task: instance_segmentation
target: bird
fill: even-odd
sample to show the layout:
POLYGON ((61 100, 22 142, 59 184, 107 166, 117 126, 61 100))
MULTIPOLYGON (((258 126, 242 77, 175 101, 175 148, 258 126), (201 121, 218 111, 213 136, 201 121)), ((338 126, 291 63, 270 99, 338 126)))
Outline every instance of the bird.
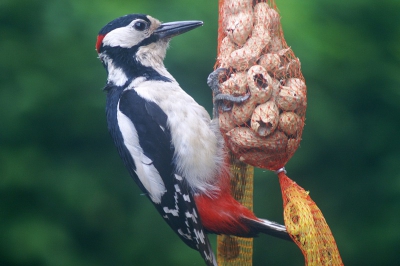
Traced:
POLYGON ((148 197, 164 220, 186 245, 198 251, 207 265, 218 265, 207 235, 211 233, 232 235, 244 237, 255 237, 261 232, 287 240, 291 240, 284 226, 268 220, 257 218, 254 213, 235 200, 230 193, 230 178, 228 152, 219 128, 218 119, 212 119, 205 108, 200 105, 188 94, 183 90, 175 79, 166 69, 163 62, 171 39, 176 36, 202 26, 203 21, 180 21, 163 23, 147 14, 129 14, 110 21, 100 30, 97 37, 96 48, 99 58, 107 72, 107 80, 104 89, 106 96, 106 117, 108 130, 120 156, 130 175, 142 191, 148 197))

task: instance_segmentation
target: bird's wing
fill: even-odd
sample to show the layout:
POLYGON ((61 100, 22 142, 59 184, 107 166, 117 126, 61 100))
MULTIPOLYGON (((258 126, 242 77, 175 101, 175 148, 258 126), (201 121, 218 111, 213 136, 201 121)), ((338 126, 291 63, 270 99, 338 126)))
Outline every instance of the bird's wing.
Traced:
POLYGON ((128 151, 120 156, 130 155, 135 163, 136 183, 142 183, 141 187, 150 198, 161 215, 170 226, 188 246, 198 250, 203 258, 211 264, 208 265, 214 265, 215 259, 207 236, 204 232, 193 196, 190 189, 186 183, 185 178, 176 174, 175 167, 173 163, 174 157, 174 147, 171 140, 171 134, 167 122, 168 117, 158 105, 139 96, 135 90, 125 90, 121 95, 118 106, 117 115, 118 124, 125 144, 121 146, 127 147, 128 151), (143 184, 148 181, 152 184, 143 184))

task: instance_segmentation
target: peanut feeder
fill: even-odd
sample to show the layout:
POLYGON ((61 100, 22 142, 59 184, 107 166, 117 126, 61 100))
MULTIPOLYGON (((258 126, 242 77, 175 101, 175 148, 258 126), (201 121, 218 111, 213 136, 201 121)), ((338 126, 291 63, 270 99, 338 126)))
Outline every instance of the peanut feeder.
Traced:
POLYGON ((225 0, 222 21, 224 34, 221 41, 217 66, 228 69, 228 74, 220 85, 220 92, 236 97, 250 94, 247 100, 240 102, 232 102, 231 107, 221 111, 219 115, 220 127, 228 145, 235 154, 244 162, 273 170, 283 167, 298 147, 304 125, 305 111, 307 105, 306 86, 300 70, 300 64, 299 59, 295 57, 293 52, 286 44, 281 36, 280 16, 277 11, 269 6, 267 2, 260 2, 254 5, 252 0, 225 0))
MULTIPOLYGON (((216 67, 225 69, 225 76, 220 78, 219 86, 211 86, 214 93, 214 102, 218 102, 213 115, 218 115, 220 129, 230 150, 235 158, 250 165, 274 171, 278 176, 281 188, 284 208, 284 219, 287 231, 303 253, 307 266, 316 265, 330 265, 339 266, 343 265, 333 236, 321 212, 306 191, 286 176, 285 165, 299 147, 303 130, 307 105, 307 89, 301 70, 300 62, 284 39, 279 14, 276 10, 275 0, 220 0, 219 50, 216 67)), ((241 260, 248 251, 235 246, 232 253, 222 252, 220 258, 228 258, 228 263, 232 262, 232 265, 244 265, 241 260), (235 261, 231 255, 235 254, 235 261), (239 261, 243 264, 234 264, 239 261)), ((214 74, 218 76, 221 72, 215 70, 214 74)), ((239 183, 244 179, 234 179, 239 183)), ((251 265, 247 259, 246 265, 251 265)), ((215 81, 208 84, 217 84, 215 81)))

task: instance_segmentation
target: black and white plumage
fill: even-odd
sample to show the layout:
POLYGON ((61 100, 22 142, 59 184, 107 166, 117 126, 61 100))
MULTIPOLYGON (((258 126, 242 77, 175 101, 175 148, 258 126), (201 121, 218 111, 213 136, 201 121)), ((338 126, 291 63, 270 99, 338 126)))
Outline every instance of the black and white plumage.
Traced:
MULTIPOLYGON (((185 146, 193 142, 193 140, 174 140, 182 144, 172 145, 174 137, 170 134, 191 118, 191 114, 185 114, 183 109, 175 108, 180 105, 195 104, 192 98, 183 92, 175 80, 166 70, 163 65, 163 61, 170 37, 181 32, 189 30, 203 24, 197 21, 162 24, 157 20, 149 16, 135 14, 122 17, 111 22, 100 31, 97 47, 101 59, 108 72, 106 110, 108 127, 119 153, 130 173, 138 185, 152 201, 159 212, 164 219, 187 245, 198 250, 210 266, 216 263, 211 247, 202 225, 187 178, 183 178, 190 167, 199 167, 199 165, 187 165, 191 162, 178 163, 194 156, 185 146), (175 151, 177 146, 181 152, 175 151)), ((207 112, 198 106, 197 111, 205 117, 203 124, 207 121, 207 112)), ((192 125, 187 125, 187 130, 197 130, 201 125, 197 124, 194 129, 192 125)), ((208 184, 199 189, 210 188, 208 184)), ((204 170, 210 173, 210 168, 204 170)))
POLYGON ((183 90, 172 76, 165 68, 163 62, 170 38, 202 25, 201 21, 187 21, 162 23, 148 15, 132 14, 114 20, 105 26, 99 33, 96 46, 99 57, 107 71, 108 77, 105 89, 107 93, 106 109, 108 128, 120 155, 130 174, 140 188, 150 199, 162 217, 187 245, 199 251, 207 265, 217 265, 216 261, 206 233, 219 233, 250 237, 262 232, 288 239, 285 227, 270 221, 258 219, 252 212, 235 201, 230 194, 229 185, 229 178, 224 141, 219 130, 218 120, 211 120, 208 112, 183 90))

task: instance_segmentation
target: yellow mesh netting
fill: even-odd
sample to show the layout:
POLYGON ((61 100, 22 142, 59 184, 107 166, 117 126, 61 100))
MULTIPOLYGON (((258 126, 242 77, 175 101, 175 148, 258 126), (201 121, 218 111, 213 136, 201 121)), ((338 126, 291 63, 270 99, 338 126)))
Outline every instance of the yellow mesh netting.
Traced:
MULTIPOLYGON (((253 238, 244 238, 226 235, 217 235, 217 261, 219 266, 235 265, 240 266, 248 266, 252 265, 253 243, 253 238)), ((251 166, 240 161, 232 154, 230 159, 232 176, 231 183, 231 192, 234 198, 242 204, 251 210, 253 209, 253 181, 254 167, 251 166)))
MULTIPOLYGON (((230 150, 241 162, 274 171, 283 168, 299 146, 304 125, 307 102, 307 91, 299 60, 285 41, 280 21, 280 17, 274 0, 219 0, 218 56, 215 68, 226 68, 225 74, 220 76, 220 90, 222 94, 228 94, 234 97, 250 96, 241 102, 224 101, 219 113, 220 129, 230 150)), ((289 182, 287 177, 282 171, 279 175, 284 203, 284 220, 290 234, 305 256, 306 265, 343 265, 336 244, 329 228, 321 212, 316 205, 301 187, 289 182)), ((239 257, 241 252, 239 241, 230 237, 220 237, 218 252, 228 258, 239 257)))
POLYGON ((284 213, 284 219, 287 230, 295 242, 301 249, 306 261, 306 265, 343 265, 336 243, 328 225, 320 210, 315 203, 310 197, 308 193, 285 175, 284 171, 278 174, 283 197, 284 213))

